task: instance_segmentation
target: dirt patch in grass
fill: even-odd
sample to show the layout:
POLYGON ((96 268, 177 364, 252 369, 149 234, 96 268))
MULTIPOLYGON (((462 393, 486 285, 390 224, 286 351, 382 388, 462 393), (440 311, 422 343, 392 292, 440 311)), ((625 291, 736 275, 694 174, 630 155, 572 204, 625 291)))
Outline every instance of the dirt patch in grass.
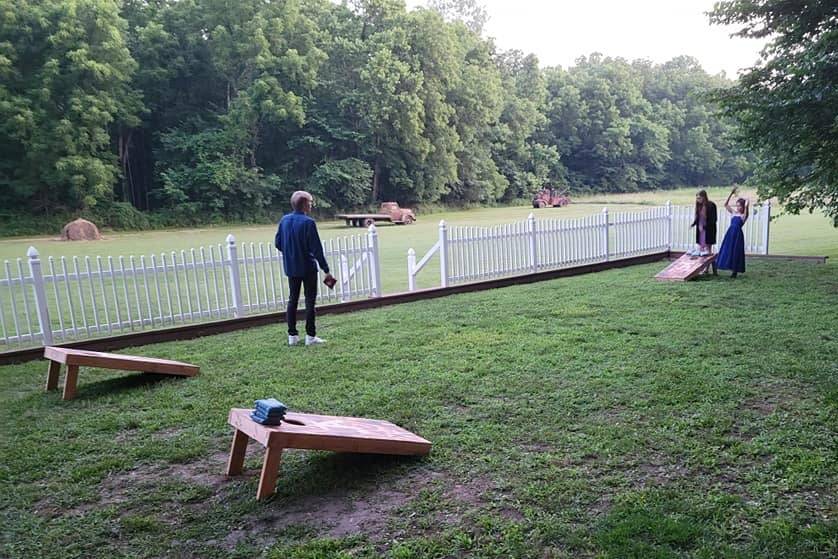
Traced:
MULTIPOLYGON (((182 484, 184 488, 191 488, 208 492, 218 492, 230 481, 224 474, 227 457, 227 452, 217 452, 197 461, 173 464, 143 463, 130 470, 110 473, 100 482, 98 490, 98 499, 85 502, 73 507, 60 507, 49 497, 35 504, 34 509, 36 514, 52 518, 59 516, 82 516, 92 511, 113 506, 124 508, 122 516, 136 512, 132 507, 136 506, 138 496, 148 496, 165 485, 182 484)), ((166 523, 175 523, 177 518, 168 517, 158 519, 166 523)), ((189 494, 178 498, 189 500, 189 494)))
MULTIPOLYGON (((339 489, 320 494, 279 495, 261 505, 253 514, 238 517, 232 530, 205 544, 230 551, 242 544, 263 548, 272 544, 289 529, 315 534, 319 537, 339 538, 360 533, 375 541, 386 542, 408 525, 417 529, 410 517, 413 513, 410 505, 427 492, 439 497, 427 499, 431 510, 427 512, 437 526, 458 524, 466 512, 494 503, 495 512, 507 518, 519 520, 524 517, 499 495, 490 496, 495 487, 489 478, 455 479, 447 473, 418 469, 408 474, 381 481, 375 485, 347 490, 339 489)), ((234 482, 258 480, 258 468, 245 469, 243 476, 232 480, 224 475, 228 452, 217 452, 199 460, 183 463, 143 463, 130 470, 110 473, 99 483, 97 498, 71 507, 63 507, 48 497, 34 506, 35 513, 49 518, 86 516, 94 511, 114 507, 122 519, 165 509, 165 514, 153 514, 159 523, 172 526, 200 511, 208 513, 230 501, 234 482)), ((252 498, 249 485, 246 497, 252 498)))
MULTIPOLYGON (((318 496, 303 495, 276 499, 267 503, 257 514, 241 519, 240 526, 222 539, 211 543, 230 550, 243 543, 262 547, 272 544, 283 531, 291 527, 302 527, 320 537, 339 538, 356 534, 364 534, 373 542, 386 542, 402 533, 407 525, 414 534, 417 527, 412 519, 417 515, 417 501, 427 490, 440 497, 432 500, 435 510, 431 511, 436 530, 441 526, 454 524, 461 521, 463 512, 483 505, 486 494, 492 489, 492 483, 486 478, 477 478, 463 482, 454 481, 448 474, 421 469, 409 474, 381 484, 365 492, 334 491, 318 496)), ((519 512, 510 508, 502 508, 499 513, 510 518, 522 518, 519 512)))
POLYGON ((750 397, 744 400, 740 407, 742 410, 746 410, 764 416, 771 415, 776 409, 779 403, 779 397, 776 395, 762 395, 750 397))

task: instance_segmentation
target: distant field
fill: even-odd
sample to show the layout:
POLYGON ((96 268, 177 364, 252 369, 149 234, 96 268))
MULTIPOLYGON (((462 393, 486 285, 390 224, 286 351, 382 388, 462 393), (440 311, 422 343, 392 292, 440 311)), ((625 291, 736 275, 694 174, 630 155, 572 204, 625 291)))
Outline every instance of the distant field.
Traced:
MULTIPOLYGON (((676 204, 690 204, 694 198, 695 189, 674 190, 614 195, 599 195, 578 199, 566 208, 534 210, 528 206, 490 208, 422 214, 413 226, 398 226, 383 224, 379 227, 382 255, 382 273, 385 290, 389 292, 406 290, 407 285, 406 254, 412 246, 420 258, 436 241, 439 221, 443 219, 451 225, 487 225, 507 223, 525 218, 533 210, 537 216, 580 217, 600 212, 603 206, 612 206, 612 211, 628 211, 665 203, 667 199, 676 204)), ((229 232, 233 233, 240 242, 272 242, 276 224, 272 223, 260 226, 242 225, 126 233, 105 231, 106 240, 98 242, 69 243, 58 241, 53 237, 21 237, 0 239, 0 260, 24 258, 28 247, 35 246, 43 257, 54 256, 138 255, 193 248, 222 243, 229 232)), ((833 228, 828 219, 820 214, 797 216, 780 216, 771 226, 770 253, 779 254, 824 255, 838 260, 838 229, 833 228)), ((320 221, 321 238, 326 239, 361 233, 361 229, 347 228, 342 221, 320 221)), ((438 285, 438 271, 430 264, 419 276, 418 286, 423 287, 438 285)), ((710 197, 721 204, 729 189, 709 189, 710 197)))

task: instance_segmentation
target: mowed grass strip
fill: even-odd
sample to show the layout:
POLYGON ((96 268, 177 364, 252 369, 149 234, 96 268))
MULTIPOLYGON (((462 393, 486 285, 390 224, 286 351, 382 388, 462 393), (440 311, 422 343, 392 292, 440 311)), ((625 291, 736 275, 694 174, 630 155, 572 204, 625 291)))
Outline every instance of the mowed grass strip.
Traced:
POLYGON ((76 401, 41 392, 47 364, 38 362, 0 368, 0 502, 3 557, 536 557, 831 557, 838 553, 836 435, 838 412, 838 277, 835 266, 784 262, 749 262, 748 272, 736 281, 723 277, 680 284, 653 281, 662 263, 320 319, 324 348, 286 347, 283 325, 182 342, 141 347, 127 352, 199 363, 202 375, 192 379, 153 379, 112 371, 83 369, 76 401), (228 480, 222 476, 231 435, 226 412, 272 395, 299 411, 386 418, 434 442, 432 454, 423 459, 289 451, 284 454, 277 496, 262 504, 254 500, 262 449, 250 445, 245 476, 228 480))

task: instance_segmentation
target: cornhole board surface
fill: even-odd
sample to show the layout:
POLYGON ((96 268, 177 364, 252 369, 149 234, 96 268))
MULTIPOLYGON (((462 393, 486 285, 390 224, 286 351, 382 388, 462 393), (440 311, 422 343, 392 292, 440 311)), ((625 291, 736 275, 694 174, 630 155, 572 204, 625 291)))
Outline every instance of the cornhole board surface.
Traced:
POLYGON ((241 474, 247 445, 251 438, 265 447, 265 452, 257 495, 258 500, 272 495, 275 491, 282 450, 288 448, 360 453, 411 455, 427 455, 432 447, 430 442, 419 436, 387 421, 362 418, 333 416, 288 412, 280 425, 270 426, 259 424, 250 418, 251 409, 233 409, 229 412, 228 423, 235 428, 226 474, 232 476, 241 474))
POLYGON ((716 259, 716 254, 712 254, 704 257, 694 257, 684 254, 655 276, 655 279, 669 281, 687 281, 696 277, 712 263, 716 259))
POLYGON ((48 346, 44 350, 44 358, 50 361, 46 386, 47 391, 57 388, 61 364, 66 364, 66 371, 63 395, 63 400, 70 400, 75 396, 79 367, 84 366, 182 376, 196 376, 199 372, 199 367, 186 363, 162 359, 82 350, 48 346))

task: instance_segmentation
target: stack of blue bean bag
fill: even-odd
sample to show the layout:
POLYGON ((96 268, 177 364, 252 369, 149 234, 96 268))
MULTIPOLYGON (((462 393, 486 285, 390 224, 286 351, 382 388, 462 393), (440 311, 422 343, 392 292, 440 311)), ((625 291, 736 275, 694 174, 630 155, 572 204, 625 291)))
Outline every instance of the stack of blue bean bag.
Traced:
POLYGON ((253 421, 265 425, 279 425, 284 417, 287 407, 281 402, 273 398, 261 399, 255 401, 255 407, 250 416, 253 421))

